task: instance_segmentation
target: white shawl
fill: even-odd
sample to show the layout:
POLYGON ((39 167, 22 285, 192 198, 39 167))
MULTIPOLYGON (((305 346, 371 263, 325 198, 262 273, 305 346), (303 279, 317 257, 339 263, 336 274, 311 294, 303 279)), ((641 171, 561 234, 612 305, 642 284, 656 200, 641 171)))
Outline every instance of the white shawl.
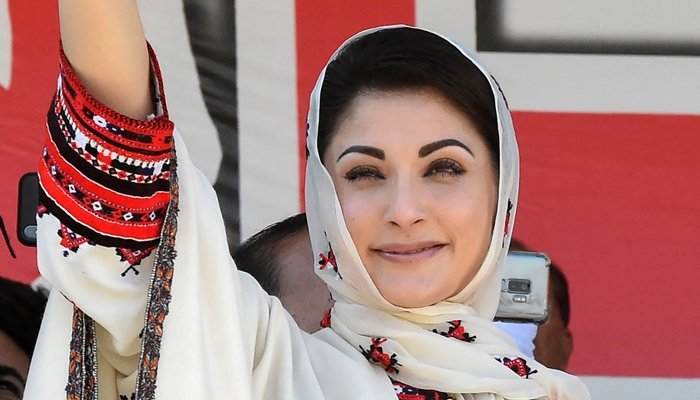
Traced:
MULTIPOLYGON (((380 338, 383 352, 394 357, 401 367, 387 368, 393 378, 416 387, 434 389, 451 393, 494 393, 506 398, 529 399, 548 395, 554 399, 585 399, 588 393, 579 380, 558 371, 552 371, 521 354, 510 338, 491 323, 498 305, 503 262, 509 245, 517 204, 519 176, 519 156, 512 120, 504 98, 495 80, 469 53, 450 41, 467 59, 478 67, 490 83, 497 113, 500 150, 499 194, 497 213, 489 249, 478 273, 460 293, 435 305, 411 309, 394 306, 382 297, 366 271, 348 232, 331 177, 323 165, 317 147, 320 96, 326 69, 320 75, 310 101, 307 146, 309 153, 306 180, 306 204, 312 244, 315 254, 328 254, 331 247, 337 262, 337 271, 331 268, 317 269, 317 273, 328 285, 336 302, 331 317, 333 330, 357 348, 369 349, 373 338, 380 338), (475 342, 467 343, 437 335, 432 330, 446 332, 452 320, 461 321, 470 335, 476 336, 475 342), (525 379, 504 366, 504 357, 510 360, 520 358, 533 372, 525 371, 529 378, 525 379)), ((397 25, 367 30, 352 37, 341 46, 332 59, 347 45, 358 38, 382 29, 394 29, 397 25)))
MULTIPOLYGON (((434 306, 409 310, 400 309, 382 300, 365 271, 347 232, 331 180, 319 160, 315 144, 318 100, 323 72, 311 100, 309 144, 311 151, 307 174, 307 202, 314 253, 326 254, 331 241, 344 280, 338 280, 325 269, 318 273, 329 285, 337 301, 332 317, 332 329, 324 329, 312 336, 301 331, 275 297, 269 297, 249 275, 237 271, 230 257, 216 197, 206 178, 193 166, 181 137, 175 132, 176 157, 170 177, 172 197, 156 253, 142 261, 142 274, 120 276, 126 265, 115 260, 114 249, 89 245, 66 257, 56 235, 61 223, 51 214, 38 219, 38 259, 40 270, 53 286, 25 390, 25 399, 122 399, 160 399, 397 399, 384 367, 367 361, 358 346, 368 349, 372 337, 388 338, 381 346, 398 357, 400 372, 391 376, 416 387, 462 393, 496 393, 455 398, 497 398, 528 399, 548 396, 553 399, 588 399, 585 387, 574 378, 527 360, 529 366, 538 371, 525 380, 494 359, 521 356, 511 341, 490 323, 498 298, 501 261, 505 253, 502 234, 494 234, 490 250, 478 275, 458 296, 434 306), (463 320, 477 340, 472 344, 446 338, 429 331, 453 320, 463 320)), ((502 144, 499 210, 493 232, 504 232, 507 200, 517 203, 517 149, 508 111, 494 82, 502 144)))

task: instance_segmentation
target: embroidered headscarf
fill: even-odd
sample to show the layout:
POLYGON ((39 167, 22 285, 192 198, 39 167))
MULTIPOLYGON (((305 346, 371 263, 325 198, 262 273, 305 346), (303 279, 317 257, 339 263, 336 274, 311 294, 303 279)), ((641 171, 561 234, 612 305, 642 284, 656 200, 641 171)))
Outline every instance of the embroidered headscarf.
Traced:
MULTIPOLYGON (((457 294, 436 304, 417 308, 404 308, 393 305, 384 299, 368 274, 348 231, 332 179, 322 162, 318 147, 321 94, 327 70, 321 72, 311 97, 308 119, 307 149, 309 153, 306 175, 306 203, 312 247, 318 261, 316 272, 327 284, 336 302, 329 317, 331 328, 371 361, 381 365, 393 379, 416 387, 452 393, 491 394, 511 399, 529 399, 547 397, 554 399, 587 399, 587 389, 577 378, 549 369, 520 353, 514 343, 492 323, 498 304, 503 262, 507 252, 517 206, 519 174, 519 155, 511 117, 504 98, 495 80, 469 53, 442 36, 431 33, 438 40, 446 41, 459 50, 460 54, 477 67, 489 82, 495 103, 499 144, 498 203, 488 252, 474 278, 457 294)), ((358 39, 382 30, 419 29, 405 26, 388 26, 363 31, 349 39, 331 56, 331 62, 348 46, 358 39)))

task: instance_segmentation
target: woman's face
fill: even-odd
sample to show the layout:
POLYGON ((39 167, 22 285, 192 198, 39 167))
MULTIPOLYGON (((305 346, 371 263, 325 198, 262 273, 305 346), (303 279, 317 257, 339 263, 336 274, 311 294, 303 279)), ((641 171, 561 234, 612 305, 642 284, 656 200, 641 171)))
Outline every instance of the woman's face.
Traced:
POLYGON ((324 157, 324 163, 333 180, 349 231, 367 271, 383 297, 394 305, 409 308, 431 305, 457 294, 476 274, 488 250, 497 204, 497 180, 488 148, 470 120, 441 96, 429 91, 373 92, 357 97, 341 121, 324 157))

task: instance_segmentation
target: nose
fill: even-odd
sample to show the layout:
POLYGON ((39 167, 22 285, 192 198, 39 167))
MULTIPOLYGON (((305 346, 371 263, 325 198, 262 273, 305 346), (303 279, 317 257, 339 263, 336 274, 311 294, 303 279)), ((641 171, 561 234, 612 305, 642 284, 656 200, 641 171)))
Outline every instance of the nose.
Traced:
POLYGON ((386 204, 385 221, 394 226, 404 229, 409 228, 425 219, 425 210, 423 204, 422 194, 416 184, 407 178, 402 179, 396 179, 386 197, 386 204))

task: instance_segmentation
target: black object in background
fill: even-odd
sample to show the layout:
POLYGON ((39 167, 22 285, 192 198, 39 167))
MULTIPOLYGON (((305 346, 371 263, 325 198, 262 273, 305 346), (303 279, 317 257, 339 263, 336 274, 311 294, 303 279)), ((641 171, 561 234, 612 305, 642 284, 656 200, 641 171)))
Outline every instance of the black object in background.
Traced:
POLYGON ((18 213, 17 224, 17 233, 19 241, 23 244, 29 246, 36 246, 36 230, 37 232, 36 216, 37 208, 39 204, 39 186, 38 175, 33 172, 24 175, 20 178, 19 185, 18 213))
POLYGON ((12 248, 8 233, 7 232, 4 222, 1 216, 0 217, 0 230, 1 232, 7 247, 12 258, 16 258, 16 255, 13 248, 12 248))
POLYGON ((228 0, 184 0, 184 7, 190 42, 199 76, 200 86, 207 109, 216 127, 222 151, 222 158, 217 178, 213 186, 218 196, 229 244, 233 253, 240 241, 240 215, 238 138, 236 37, 236 2, 228 0))

